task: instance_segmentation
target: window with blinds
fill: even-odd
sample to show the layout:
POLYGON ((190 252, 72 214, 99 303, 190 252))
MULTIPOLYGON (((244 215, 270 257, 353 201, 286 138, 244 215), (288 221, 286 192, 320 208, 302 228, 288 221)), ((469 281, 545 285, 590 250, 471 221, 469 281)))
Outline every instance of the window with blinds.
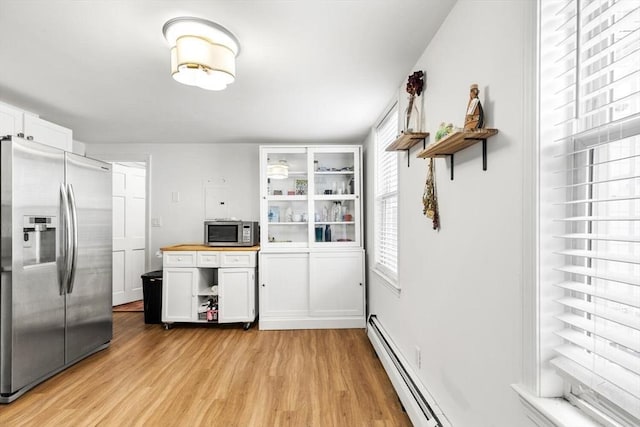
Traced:
POLYGON ((640 0, 541 0, 540 19, 540 98, 541 138, 552 138, 551 150, 541 152, 541 166, 546 162, 561 165, 557 172, 561 185, 556 186, 556 212, 562 213, 553 221, 562 224, 563 232, 553 236, 564 244, 555 254, 553 268, 565 277, 554 285, 563 290, 563 296, 557 299, 557 317, 564 326, 555 332, 562 342, 555 347, 551 363, 565 381, 566 395, 570 400, 602 412, 611 419, 624 424, 638 425, 640 421, 640 0))
POLYGON ((375 219, 375 256, 376 268, 391 279, 397 279, 397 267, 398 235, 397 231, 398 191, 397 153, 384 151, 397 138, 398 122, 397 108, 394 107, 377 128, 375 142, 376 146, 375 219))

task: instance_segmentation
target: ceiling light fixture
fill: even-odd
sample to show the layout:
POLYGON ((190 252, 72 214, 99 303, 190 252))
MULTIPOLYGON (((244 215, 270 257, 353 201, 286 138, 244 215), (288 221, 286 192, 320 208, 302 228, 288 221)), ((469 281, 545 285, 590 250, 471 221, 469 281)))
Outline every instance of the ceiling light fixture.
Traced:
POLYGON ((181 83, 209 90, 222 90, 235 81, 235 58, 239 55, 240 47, 238 40, 233 34, 221 25, 204 19, 192 17, 178 17, 165 22, 162 31, 171 49, 171 73, 173 78, 181 83))
POLYGON ((269 164, 267 168, 267 177, 275 179, 284 179, 288 178, 288 171, 289 167, 286 160, 279 160, 279 162, 274 164, 269 164))

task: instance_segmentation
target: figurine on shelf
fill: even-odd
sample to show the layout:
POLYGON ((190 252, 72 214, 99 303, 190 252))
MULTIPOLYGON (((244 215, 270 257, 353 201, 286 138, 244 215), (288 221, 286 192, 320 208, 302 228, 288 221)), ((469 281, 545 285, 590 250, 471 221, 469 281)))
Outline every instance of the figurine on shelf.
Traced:
POLYGON ((415 71, 408 79, 406 90, 409 95, 409 102, 406 111, 406 116, 404 129, 404 133, 419 132, 421 131, 421 115, 415 103, 415 98, 421 95, 424 85, 423 79, 424 75, 424 71, 415 71))
POLYGON ((484 127, 484 114, 482 106, 480 101, 478 97, 479 93, 478 84, 472 84, 470 88, 470 97, 468 103, 465 119, 464 130, 474 130, 479 129, 484 127))
POLYGON ((436 142, 453 132, 454 128, 452 123, 444 124, 446 123, 442 122, 437 132, 436 133, 435 140, 436 142))

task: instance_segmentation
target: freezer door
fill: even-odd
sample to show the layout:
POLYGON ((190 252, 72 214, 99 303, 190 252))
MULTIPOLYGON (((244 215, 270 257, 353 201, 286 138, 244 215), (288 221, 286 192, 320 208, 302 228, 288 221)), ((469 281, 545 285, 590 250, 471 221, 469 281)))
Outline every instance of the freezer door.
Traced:
POLYGON ((58 267, 62 268, 64 259, 61 255, 64 242, 62 237, 63 221, 60 210, 61 187, 64 182, 64 153, 59 150, 17 138, 12 141, 1 142, 2 177, 1 186, 1 208, 2 274, 0 306, 0 391, 4 394, 10 394, 52 372, 64 366, 64 297, 61 293, 60 273, 58 267))
POLYGON ((111 165, 95 160, 72 154, 66 152, 66 179, 70 202, 75 215, 76 231, 76 246, 72 277, 67 289, 66 350, 66 362, 70 363, 85 356, 111 340, 112 336, 112 189, 111 165))

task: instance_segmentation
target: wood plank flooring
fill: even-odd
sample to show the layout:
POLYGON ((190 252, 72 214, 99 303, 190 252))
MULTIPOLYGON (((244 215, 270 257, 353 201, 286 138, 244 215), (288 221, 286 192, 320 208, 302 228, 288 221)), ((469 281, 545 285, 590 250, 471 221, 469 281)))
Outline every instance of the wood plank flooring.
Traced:
POLYGON ((167 332, 159 325, 144 325, 142 313, 114 313, 114 339, 109 348, 88 358, 33 389, 11 404, 0 406, 0 426, 318 426, 411 426, 410 422, 400 405, 393 389, 363 330, 258 331, 256 325, 246 332, 239 326, 227 327, 177 326, 167 332))

